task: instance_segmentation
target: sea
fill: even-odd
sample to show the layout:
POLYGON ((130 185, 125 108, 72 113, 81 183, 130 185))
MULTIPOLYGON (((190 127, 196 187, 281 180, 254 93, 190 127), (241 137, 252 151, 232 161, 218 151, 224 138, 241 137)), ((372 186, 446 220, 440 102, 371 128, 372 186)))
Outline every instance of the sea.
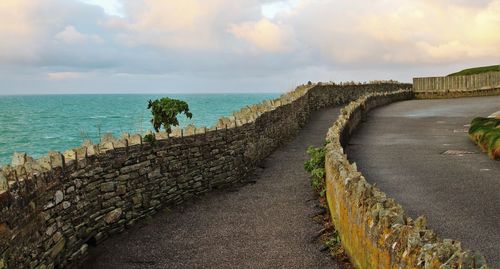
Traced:
POLYGON ((10 164, 14 152, 25 152, 36 159, 52 151, 63 151, 80 146, 86 140, 92 140, 95 144, 104 134, 111 133, 117 137, 126 132, 132 134, 138 133, 143 134, 148 130, 152 130, 151 120, 151 113, 147 108, 148 100, 164 97, 179 99, 187 102, 193 115, 192 119, 187 119, 183 114, 179 116, 180 128, 190 124, 209 127, 215 124, 220 117, 232 115, 232 112, 240 110, 242 107, 278 97, 280 93, 267 93, 263 94, 185 94, 151 95, 134 94, 122 95, 54 95, 20 96, 0 96, 0 166, 10 164))

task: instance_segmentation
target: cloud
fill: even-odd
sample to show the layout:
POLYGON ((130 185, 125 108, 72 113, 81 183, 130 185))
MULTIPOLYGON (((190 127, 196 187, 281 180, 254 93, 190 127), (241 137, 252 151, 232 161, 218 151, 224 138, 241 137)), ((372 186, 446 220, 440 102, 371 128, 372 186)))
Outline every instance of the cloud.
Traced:
POLYGON ((272 19, 278 14, 286 12, 292 12, 295 7, 299 4, 299 0, 287 0, 283 1, 273 1, 269 3, 265 4, 263 4, 261 8, 262 12, 262 15, 267 18, 272 19))
POLYGON ((433 1, 358 1, 353 2, 339 1, 303 0, 299 8, 291 15, 281 16, 284 23, 291 25, 301 43, 323 59, 326 63, 346 65, 374 64, 415 65, 433 63, 437 64, 462 62, 466 60, 475 60, 483 58, 500 59, 500 0, 495 0, 474 2, 469 0, 456 2, 447 0, 433 1))
POLYGON ((127 15, 123 18, 112 18, 104 24, 112 29, 117 29, 121 32, 117 40, 129 46, 151 45, 166 48, 186 49, 197 50, 210 50, 219 46, 220 38, 217 38, 217 22, 219 13, 223 3, 229 1, 207 0, 185 0, 181 1, 147 0, 136 0, 132 1, 124 1, 124 10, 127 15))
POLYGON ((220 52, 229 49, 236 51, 240 48, 233 49, 241 44, 227 29, 231 27, 246 26, 254 22, 256 27, 254 34, 246 30, 245 37, 260 35, 268 35, 270 31, 282 35, 277 29, 277 25, 273 22, 262 20, 262 5, 277 1, 269 0, 185 0, 181 1, 171 0, 123 0, 123 7, 127 15, 122 18, 112 17, 103 24, 107 27, 121 32, 117 37, 117 41, 129 46, 135 47, 143 45, 149 45, 161 48, 181 50, 220 52))
MULTIPOLYGON (((0 65, 47 66, 54 62, 54 56, 59 58, 59 52, 67 51, 71 45, 86 43, 90 45, 103 41, 96 32, 102 31, 96 26, 105 16, 103 10, 97 7, 75 1, 55 0, 42 0, 38 1, 22 0, 1 0, 0 5, 0 35, 3 39, 0 43, 0 65), (85 29, 88 34, 81 33, 79 29, 85 29)), ((86 47, 79 47, 83 52, 86 47)), ((78 61, 73 62, 78 65, 78 61)))
POLYGON ((60 32, 55 35, 55 39, 62 42, 69 44, 80 43, 84 43, 88 42, 95 43, 99 43, 103 42, 102 38, 101 38, 97 35, 87 35, 80 32, 73 26, 69 25, 64 28, 64 30, 60 32))
MULTIPOLYGON (((24 82, 35 76, 50 88, 61 81, 66 86, 86 80, 93 87, 92 78, 99 78, 100 85, 111 85, 111 81, 122 86, 133 85, 138 89, 151 87, 146 84, 160 81, 149 80, 150 76, 165 78, 163 86, 174 76, 178 88, 190 85, 204 89, 204 82, 215 87, 230 79, 236 89, 238 81, 253 85, 278 81, 288 89, 290 81, 299 82, 316 79, 362 80, 392 78, 407 80, 430 70, 452 70, 474 65, 500 63, 500 0, 360 0, 356 1, 336 0, 115 0, 111 2, 95 0, 0 0, 0 80, 9 82, 8 87, 27 87, 24 82), (130 74, 114 80, 116 74, 130 74)), ((88 85, 76 85, 83 88, 88 85)))
POLYGON ((82 74, 77 72, 50 72, 52 73, 48 73, 47 75, 50 80, 61 80, 74 79, 82 77, 82 74))
POLYGON ((98 6, 102 8, 107 14, 117 16, 123 16, 122 4, 121 4, 120 0, 79 0, 82 2, 89 4, 98 6))
POLYGON ((228 31, 238 38, 243 39, 259 49, 268 52, 275 52, 277 53, 291 51, 291 44, 292 40, 291 33, 283 28, 267 19, 262 19, 256 22, 245 22, 240 24, 232 25, 229 27, 228 31))
POLYGON ((37 50, 36 41, 40 35, 38 26, 34 22, 34 18, 35 10, 40 7, 40 3, 26 0, 2 0, 0 3, 0 35, 3 39, 0 43, 0 62, 7 62, 11 63, 32 61, 31 60, 37 56, 37 50))

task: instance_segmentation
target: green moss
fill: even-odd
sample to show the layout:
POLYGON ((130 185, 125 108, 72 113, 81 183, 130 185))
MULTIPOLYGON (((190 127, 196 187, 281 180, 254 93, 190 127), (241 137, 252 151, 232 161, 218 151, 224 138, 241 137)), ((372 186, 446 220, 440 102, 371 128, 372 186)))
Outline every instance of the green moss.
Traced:
POLYGON ((495 153, 500 147, 500 119, 488 118, 476 118, 471 122, 471 126, 469 130, 469 134, 472 140, 476 143, 493 158, 496 158, 495 153))
POLYGON ((492 65, 494 66, 489 66, 479 67, 467 69, 454 73, 447 75, 450 76, 462 76, 478 74, 489 72, 496 72, 500 71, 500 65, 492 65))

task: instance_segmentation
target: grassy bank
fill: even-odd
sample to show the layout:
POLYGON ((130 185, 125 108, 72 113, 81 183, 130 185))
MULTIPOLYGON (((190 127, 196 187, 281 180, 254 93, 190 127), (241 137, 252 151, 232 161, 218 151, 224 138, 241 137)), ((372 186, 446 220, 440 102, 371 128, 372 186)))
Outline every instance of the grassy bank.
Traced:
POLYGON ((483 151, 487 152, 489 156, 493 159, 500 160, 500 119, 490 118, 475 118, 472 122, 469 131, 469 135, 472 140, 480 146, 483 151))
POLYGON ((500 71, 500 65, 495 65, 491 66, 479 67, 467 69, 454 73, 447 75, 450 76, 462 76, 479 74, 489 72, 493 72, 500 71))

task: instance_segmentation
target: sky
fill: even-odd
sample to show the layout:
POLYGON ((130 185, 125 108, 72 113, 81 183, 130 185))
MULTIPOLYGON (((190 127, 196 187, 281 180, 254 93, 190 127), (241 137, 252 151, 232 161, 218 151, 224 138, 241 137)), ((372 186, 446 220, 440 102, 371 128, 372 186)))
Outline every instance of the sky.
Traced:
POLYGON ((284 92, 308 81, 364 81, 393 79, 409 83, 413 77, 443 75, 469 67, 500 64, 500 0, 236 0, 0 0, 0 94, 141 93, 284 92))

